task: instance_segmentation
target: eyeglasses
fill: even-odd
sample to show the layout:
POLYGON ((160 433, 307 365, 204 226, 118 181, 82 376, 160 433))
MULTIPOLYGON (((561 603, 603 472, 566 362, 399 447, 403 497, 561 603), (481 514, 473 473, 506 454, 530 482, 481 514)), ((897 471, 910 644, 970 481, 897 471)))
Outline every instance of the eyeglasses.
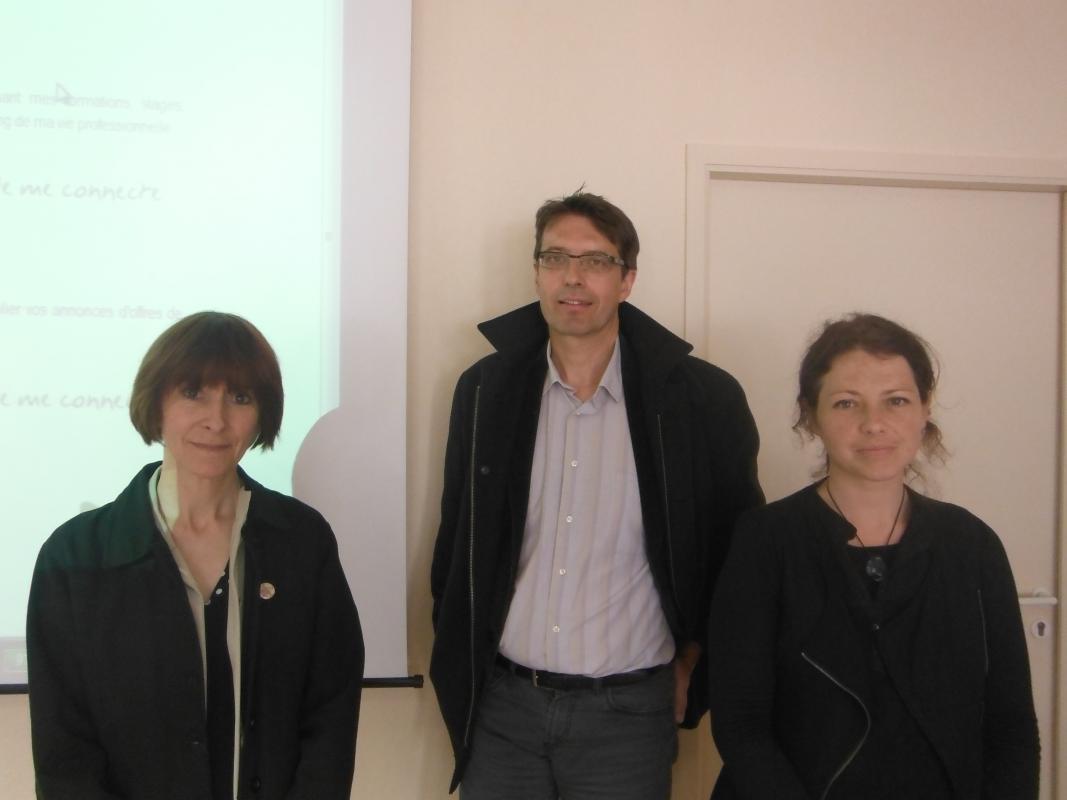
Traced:
POLYGON ((580 274, 604 274, 616 266, 626 268, 626 263, 622 259, 600 252, 593 252, 574 255, 565 252, 554 250, 545 250, 536 254, 536 263, 543 269, 550 272, 557 272, 567 269, 571 260, 577 261, 580 274))

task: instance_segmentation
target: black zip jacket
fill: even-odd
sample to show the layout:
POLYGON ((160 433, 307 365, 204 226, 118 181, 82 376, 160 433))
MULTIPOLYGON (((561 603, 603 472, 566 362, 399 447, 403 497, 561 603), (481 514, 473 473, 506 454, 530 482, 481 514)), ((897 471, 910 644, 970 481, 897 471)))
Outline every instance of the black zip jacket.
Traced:
MULTIPOLYGON (((849 771, 880 721, 870 713, 878 670, 884 670, 936 757, 956 799, 1036 800, 1038 793, 1039 748, 1027 653, 1016 590, 1004 549, 992 529, 964 509, 909 492, 913 512, 887 577, 873 603, 847 550, 855 529, 823 503, 812 486, 742 518, 715 594, 709 635, 712 728, 724 765, 713 799, 785 800, 853 796, 834 791, 839 783, 878 785, 886 775, 859 775, 849 771)), ((870 754, 865 763, 877 765, 878 754, 870 754)))
MULTIPOLYGON (((441 517, 431 572, 435 636, 430 672, 457 760, 451 791, 458 785, 466 762, 479 697, 497 650, 513 592, 526 515, 532 460, 545 373, 548 330, 536 302, 478 326, 497 352, 477 362, 460 377, 454 395, 446 452, 441 517)), ((711 590, 727 551, 730 533, 739 513, 764 501, 756 476, 757 432, 740 386, 729 374, 688 354, 692 347, 626 302, 619 309, 623 384, 639 485, 647 556, 668 624, 678 645, 694 640, 704 648, 711 590)), ((685 725, 694 727, 707 708, 706 669, 702 661, 693 672, 685 725)))

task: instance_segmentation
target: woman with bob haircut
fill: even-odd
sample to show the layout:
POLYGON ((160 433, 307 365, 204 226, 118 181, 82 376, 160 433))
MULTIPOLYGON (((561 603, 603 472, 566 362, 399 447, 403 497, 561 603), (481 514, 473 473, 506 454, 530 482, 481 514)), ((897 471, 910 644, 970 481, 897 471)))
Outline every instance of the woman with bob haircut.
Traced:
POLYGON ((1037 798, 1039 749, 1026 645, 1013 577, 1001 541, 987 525, 963 508, 928 498, 907 485, 919 452, 936 459, 944 456, 940 432, 930 415, 937 376, 928 345, 902 326, 872 314, 854 314, 826 324, 805 354, 800 368, 796 430, 820 439, 826 453, 825 476, 803 490, 741 517, 714 595, 709 642, 712 729, 724 766, 711 797, 787 800, 806 798, 1006 798, 1037 798))
POLYGON ((271 448, 282 421, 283 393, 279 367, 272 348, 254 325, 231 313, 203 312, 183 318, 160 335, 144 357, 133 385, 130 420, 146 443, 162 442, 164 461, 146 465, 114 501, 65 522, 43 545, 34 571, 28 610, 27 639, 32 740, 38 798, 49 800, 261 799, 304 798, 347 800, 350 794, 364 657, 361 628, 329 525, 313 508, 255 483, 237 464, 249 447, 271 448))

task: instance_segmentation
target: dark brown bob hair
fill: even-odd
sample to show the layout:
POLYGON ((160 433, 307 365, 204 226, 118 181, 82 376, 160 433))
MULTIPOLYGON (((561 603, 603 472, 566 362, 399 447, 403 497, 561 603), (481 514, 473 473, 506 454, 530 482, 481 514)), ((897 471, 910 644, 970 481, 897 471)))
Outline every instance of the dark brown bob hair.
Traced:
POLYGON ((130 403, 130 417, 133 425, 147 445, 162 440, 162 402, 165 395, 177 387, 199 388, 223 383, 229 390, 247 393, 257 402, 259 432, 252 446, 271 449, 281 427, 284 399, 279 365, 273 349, 259 330, 241 316, 213 311, 203 311, 184 317, 162 333, 149 348, 142 361, 135 378, 130 403))
POLYGON ((624 212, 601 196, 579 190, 567 196, 546 201, 537 212, 535 220, 535 238, 534 259, 541 251, 543 234, 548 225, 560 217, 574 215, 586 217, 596 229, 615 246, 624 265, 623 274, 637 267, 637 258, 640 247, 638 236, 634 225, 624 212))
MULTIPOLYGON (((901 356, 910 367, 923 404, 929 406, 936 388, 938 377, 938 367, 932 349, 926 341, 897 323, 875 314, 855 312, 836 320, 827 321, 804 355, 799 372, 797 401, 797 419, 792 429, 813 436, 813 421, 823 378, 830 370, 836 358, 854 350, 861 350, 875 356, 901 356)), ((922 448, 927 458, 943 460, 946 454, 940 428, 930 419, 924 430, 922 448)))

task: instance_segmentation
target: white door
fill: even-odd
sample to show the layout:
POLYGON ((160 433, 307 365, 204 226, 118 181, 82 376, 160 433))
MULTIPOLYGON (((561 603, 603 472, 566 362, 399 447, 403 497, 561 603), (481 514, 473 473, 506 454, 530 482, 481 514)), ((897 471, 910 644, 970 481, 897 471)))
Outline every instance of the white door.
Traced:
POLYGON ((1005 543, 1022 599, 1043 745, 1042 798, 1052 798, 1057 618, 1053 598, 1057 587, 1058 465, 1061 201, 1058 193, 875 183, 740 179, 733 177, 704 180, 702 276, 686 283, 701 294, 687 303, 686 334, 703 355, 735 375, 745 388, 762 437, 759 471, 768 499, 780 498, 808 483, 821 458, 817 447, 792 433, 797 368, 801 354, 823 320, 856 310, 875 312, 898 321, 929 339, 941 361, 941 381, 934 412, 951 455, 944 467, 927 469, 926 493, 966 506, 992 526, 1005 543))

